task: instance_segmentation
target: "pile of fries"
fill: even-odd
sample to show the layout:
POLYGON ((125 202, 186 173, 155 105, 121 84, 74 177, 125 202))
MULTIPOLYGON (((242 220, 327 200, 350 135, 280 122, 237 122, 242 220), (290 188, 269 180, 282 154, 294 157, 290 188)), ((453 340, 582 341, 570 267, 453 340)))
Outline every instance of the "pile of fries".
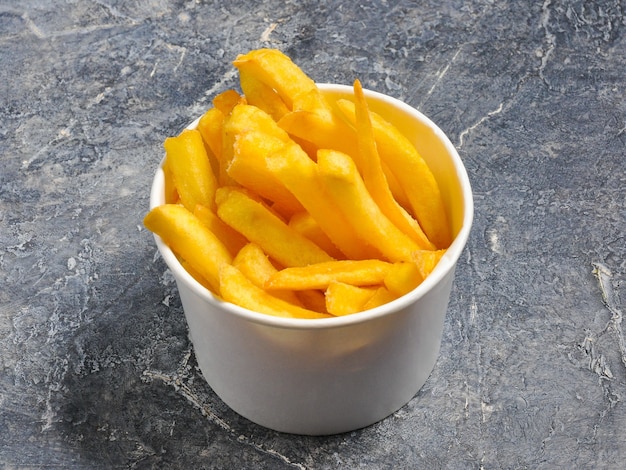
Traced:
POLYGON ((405 136, 382 117, 369 110, 360 82, 354 82, 354 100, 327 101, 313 80, 278 49, 259 49, 237 57, 233 64, 239 71, 241 92, 230 90, 215 96, 212 107, 200 118, 197 128, 166 139, 164 145, 165 204, 152 209, 143 220, 146 227, 160 237, 172 249, 186 270, 219 298, 257 312, 284 317, 314 319, 353 314, 388 303, 416 288, 430 273, 452 240, 438 184, 424 160, 405 136))

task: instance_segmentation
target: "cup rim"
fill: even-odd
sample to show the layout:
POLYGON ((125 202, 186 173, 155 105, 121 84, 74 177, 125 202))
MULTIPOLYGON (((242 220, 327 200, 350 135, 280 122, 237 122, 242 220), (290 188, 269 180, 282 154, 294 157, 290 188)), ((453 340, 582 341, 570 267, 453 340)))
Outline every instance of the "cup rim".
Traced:
MULTIPOLYGON (((363 89, 365 96, 384 102, 398 108, 405 113, 412 115, 430 128, 444 145, 453 162, 464 203, 463 220, 458 233, 433 270, 421 284, 408 293, 390 302, 372 309, 348 315, 321 319, 307 319, 280 317, 254 311, 220 299, 201 284, 187 272, 169 247, 154 233, 154 238, 160 254, 178 282, 182 282, 198 296, 217 309, 222 309, 247 321, 274 327, 289 329, 323 329, 343 327, 370 321, 399 312, 431 291, 455 266, 467 242, 473 221, 474 207, 472 191, 467 171, 456 149, 447 136, 432 120, 415 108, 396 98, 371 90, 363 89)), ((162 170, 163 158, 156 171, 151 188, 150 199, 150 210, 163 203, 164 174, 162 170)), ((320 91, 337 91, 353 94, 352 86, 339 84, 317 83, 320 91)), ((189 129, 196 128, 200 118, 198 117, 185 128, 189 129)))

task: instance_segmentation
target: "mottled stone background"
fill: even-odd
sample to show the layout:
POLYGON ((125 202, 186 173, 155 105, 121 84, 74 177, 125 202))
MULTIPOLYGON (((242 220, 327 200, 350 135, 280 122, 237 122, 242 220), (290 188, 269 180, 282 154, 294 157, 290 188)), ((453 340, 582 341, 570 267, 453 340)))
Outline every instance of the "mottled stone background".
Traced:
POLYGON ((624 0, 573 1, 311 1, 5 0, 0 5, 0 466, 6 468, 257 468, 261 469, 404 468, 620 468, 626 460, 626 345, 623 322, 626 268, 626 21, 624 0), (202 378, 195 363, 175 286, 141 220, 147 209, 150 181, 162 154, 162 141, 205 110, 216 93, 237 85, 231 62, 237 54, 258 47, 280 47, 317 81, 350 84, 358 76, 366 87, 403 99, 432 118, 451 137, 467 167, 475 193, 476 213, 471 239, 460 261, 450 303, 440 358, 427 383, 411 402, 386 420, 360 431, 323 438, 283 435, 252 424, 225 407, 202 378))

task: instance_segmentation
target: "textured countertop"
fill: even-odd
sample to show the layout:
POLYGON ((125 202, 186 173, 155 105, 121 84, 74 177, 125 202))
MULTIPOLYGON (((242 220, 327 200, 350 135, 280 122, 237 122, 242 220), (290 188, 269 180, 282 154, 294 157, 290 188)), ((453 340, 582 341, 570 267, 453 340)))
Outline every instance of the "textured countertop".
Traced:
POLYGON ((0 468, 263 468, 267 469, 400 468, 620 468, 626 460, 626 340, 623 323, 626 269, 626 5, 623 0, 518 2, 513 0, 336 2, 324 1, 84 1, 4 0, 0 12, 0 468), (458 149, 472 180, 476 209, 472 235, 458 265, 438 362, 424 387, 408 404, 387 419, 360 431, 326 437, 302 437, 271 432, 238 416, 216 397, 197 369, 175 285, 141 220, 147 209, 151 179, 163 152, 161 143, 206 109, 215 93, 237 85, 231 61, 238 54, 259 47, 280 47, 317 81, 351 84, 358 77, 365 87, 405 100, 437 122, 458 149))

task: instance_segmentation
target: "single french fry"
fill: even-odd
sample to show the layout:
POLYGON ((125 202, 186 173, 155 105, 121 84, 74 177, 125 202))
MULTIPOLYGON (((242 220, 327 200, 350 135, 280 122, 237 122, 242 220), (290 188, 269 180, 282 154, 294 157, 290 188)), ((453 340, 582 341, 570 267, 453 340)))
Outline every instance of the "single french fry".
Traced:
POLYGON ((237 268, 252 282, 257 286, 263 288, 265 283, 269 277, 277 271, 277 270, 263 251, 257 244, 248 242, 239 252, 233 260, 233 265, 237 268))
MULTIPOLYGON (((376 113, 370 113, 377 148, 381 158, 385 163, 401 185, 409 201, 413 213, 429 240, 438 248, 447 248, 451 241, 450 229, 439 186, 426 162, 413 145, 395 126, 376 113)), ((355 111, 354 104, 348 100, 337 100, 337 105, 349 120, 355 123, 355 111)))
POLYGON ((232 256, 236 256, 239 252, 248 242, 246 238, 226 224, 210 209, 205 206, 197 205, 193 213, 212 233, 218 237, 229 251, 232 256))
POLYGON ((394 264, 390 269, 384 280, 384 284, 387 289, 398 297, 404 295, 417 287, 424 279, 420 270, 414 262, 400 262, 394 264))
POLYGON ((361 84, 359 80, 355 80, 354 84, 355 106, 355 115, 358 147, 360 156, 357 165, 360 161, 361 166, 360 170, 366 187, 374 200, 380 208, 384 215, 402 231, 410 237, 423 249, 435 249, 434 245, 429 241, 418 223, 405 209, 400 206, 393 196, 384 173, 374 137, 370 116, 369 107, 365 98, 361 84))
POLYGON ((276 49, 258 49, 238 56, 233 63, 240 73, 253 75, 260 81, 276 91, 288 108, 292 110, 307 109, 311 110, 324 105, 319 102, 323 101, 314 81, 299 68, 288 56, 276 49))
POLYGON ((412 258, 413 263, 416 265, 423 279, 425 279, 430 274, 446 251, 446 249, 435 250, 437 251, 423 250, 419 250, 413 253, 412 258))
POLYGON ((364 310, 365 303, 372 298, 378 287, 360 287, 336 281, 332 281, 329 285, 325 292, 326 308, 329 313, 335 316, 341 316, 356 313, 364 310))
POLYGON ((179 196, 174 182, 173 177, 172 171, 166 155, 162 165, 162 169, 164 176, 164 187, 165 203, 177 203, 179 200, 179 196))
POLYGON ((238 104, 233 108, 224 125, 225 131, 229 137, 234 137, 242 134, 248 131, 259 131, 273 137, 276 137, 286 142, 289 142, 289 135, 282 129, 278 125, 269 114, 257 107, 246 104, 238 104))
POLYGON ((214 291, 213 286, 191 265, 183 258, 178 258, 181 265, 197 282, 210 291, 217 295, 214 291))
POLYGON ((321 228, 317 221, 313 218, 309 212, 305 211, 293 213, 293 215, 289 220, 288 225, 304 236, 312 241, 333 257, 337 259, 344 259, 345 255, 341 252, 328 236, 321 228))
POLYGON ((286 114, 290 111, 278 93, 270 86, 261 81, 247 69, 244 68, 239 71, 240 80, 240 84, 248 104, 259 108, 268 114, 276 121, 286 114))
MULTIPOLYGON (((316 84, 316 87, 305 92, 298 96, 298 101, 294 101, 294 105, 292 111, 308 111, 323 116, 327 114, 332 115, 332 108, 330 104, 323 95, 316 84)), ((339 118, 338 116, 333 116, 333 118, 339 118)))
POLYGON ((369 310, 388 303, 398 298, 398 296, 390 291, 385 287, 381 285, 376 291, 372 297, 367 301, 363 307, 363 310, 369 310))
POLYGON ((232 255, 221 241, 192 213, 182 205, 166 204, 153 208, 146 216, 143 222, 146 227, 161 238, 172 250, 175 254, 183 259, 208 282, 213 292, 220 296, 219 271, 221 266, 232 263, 232 255))
POLYGON ((284 266, 304 266, 333 260, 333 258, 312 242, 291 228, 268 208, 260 202, 253 199, 241 189, 229 187, 222 187, 216 192, 217 213, 220 219, 243 235, 250 241, 256 243, 273 259, 284 266))
POLYGON ((364 259, 380 257, 380 253, 357 236, 357 231, 348 221, 346 217, 335 207, 335 203, 325 188, 316 165, 300 147, 294 144, 287 144, 284 148, 270 156, 266 161, 268 168, 297 199, 319 225, 321 229, 331 240, 336 247, 350 259, 364 259))
POLYGON ((315 162, 317 158, 317 151, 319 150, 317 146, 311 142, 300 138, 294 135, 290 135, 291 140, 296 144, 308 155, 311 160, 315 162))
POLYGON ((214 107, 220 110, 224 115, 228 115, 236 105, 241 103, 245 103, 245 99, 234 89, 229 89, 215 96, 212 101, 214 107))
MULTIPOLYGON (((288 134, 278 126, 272 117, 257 107, 245 104, 238 104, 233 108, 231 112, 225 119, 223 126, 221 151, 222 153, 221 161, 224 166, 225 170, 230 167, 234 152, 234 144, 238 137, 250 131, 259 131, 273 137, 276 137, 287 142, 289 138, 288 134)), ((226 173, 220 183, 221 186, 232 185, 235 181, 226 173)))
POLYGON ((267 162, 269 155, 281 150, 287 143, 280 138, 261 131, 252 130, 240 133, 235 139, 233 149, 233 155, 227 169, 227 173, 233 180, 262 197, 274 203, 277 211, 282 214, 291 214, 304 210, 297 198, 290 192, 268 167, 267 162))
MULTIPOLYGON (((247 243, 234 258, 233 265, 237 268, 255 285, 260 288, 264 288, 265 282, 274 274, 278 271, 268 258, 261 248, 256 243, 247 243)), ((272 295, 288 302, 291 304, 303 307, 303 306, 295 292, 290 290, 274 290, 272 295)))
POLYGON ((258 287, 234 266, 225 264, 220 271, 219 276, 223 300, 227 301, 253 311, 281 317, 294 318, 311 319, 330 318, 329 315, 305 309, 291 304, 283 300, 273 296, 266 291, 258 287))
POLYGON ((321 110, 317 112, 305 111, 293 111, 283 116, 278 123, 279 126, 296 139, 307 142, 309 147, 313 147, 317 149, 334 149, 352 156, 356 154, 356 136, 354 130, 348 126, 345 122, 329 110, 321 110))
MULTIPOLYGON (((219 109, 212 107, 203 114, 199 120, 197 128, 201 135, 206 147, 208 148, 215 157, 218 163, 221 161, 222 149, 222 132, 224 121, 224 114, 219 109)), ((219 175, 219 170, 215 173, 219 175)))
POLYGON ((318 155, 318 166, 322 180, 326 189, 331 196, 338 210, 342 212, 351 225, 356 231, 359 237, 376 248, 390 261, 409 261, 413 252, 422 248, 413 241, 413 240, 394 225, 382 212, 367 190, 352 159, 343 153, 330 150, 319 150, 318 155))
POLYGON ((387 181, 394 198, 404 209, 410 212, 411 205, 409 200, 405 193, 404 189, 400 184, 398 180, 388 167, 385 162, 381 160, 382 167, 387 181))
POLYGON ((376 259, 368 260, 337 260, 296 267, 290 267, 280 270, 271 276, 265 284, 265 289, 290 289, 295 290, 326 289, 331 282, 336 281, 358 286, 364 286, 381 284, 392 265, 388 262, 376 259))
POLYGON ((173 176, 173 180, 183 205, 191 212, 198 203, 209 207, 214 207, 214 196, 217 185, 217 181, 214 174, 199 131, 186 129, 176 137, 170 137, 165 140, 164 145, 166 152, 168 164, 173 176))
POLYGON ((320 290, 310 289, 312 290, 306 290, 294 291, 296 295, 301 302, 304 307, 310 310, 322 313, 328 313, 326 309, 326 304, 324 292, 320 290))

